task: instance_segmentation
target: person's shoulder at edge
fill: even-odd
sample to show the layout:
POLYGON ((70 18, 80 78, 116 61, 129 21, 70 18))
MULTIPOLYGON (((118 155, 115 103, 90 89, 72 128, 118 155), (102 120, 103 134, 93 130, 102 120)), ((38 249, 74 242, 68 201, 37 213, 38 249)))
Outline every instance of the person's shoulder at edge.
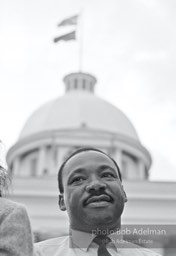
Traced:
POLYGON ((53 249, 54 250, 60 249, 59 248, 63 243, 67 243, 68 241, 68 237, 70 236, 66 235, 64 236, 49 239, 39 242, 35 243, 34 246, 35 251, 35 255, 39 255, 44 251, 53 249))
POLYGON ((6 254, 11 256, 13 251, 13 255, 22 255, 25 253, 26 256, 28 255, 32 255, 33 249, 33 241, 31 227, 29 217, 26 209, 24 205, 19 203, 17 203, 9 199, 0 197, 0 246, 1 250, 11 254, 6 254))
POLYGON ((27 211, 24 205, 20 203, 15 202, 9 199, 0 197, 0 222, 4 220, 9 214, 16 213, 16 211, 20 210, 20 212, 21 212, 26 216, 28 216, 27 211))
POLYGON ((4 197, 0 197, 0 203, 1 201, 0 206, 0 211, 2 211, 7 208, 10 210, 11 209, 13 209, 18 206, 22 204, 20 204, 15 202, 10 199, 8 199, 4 197))

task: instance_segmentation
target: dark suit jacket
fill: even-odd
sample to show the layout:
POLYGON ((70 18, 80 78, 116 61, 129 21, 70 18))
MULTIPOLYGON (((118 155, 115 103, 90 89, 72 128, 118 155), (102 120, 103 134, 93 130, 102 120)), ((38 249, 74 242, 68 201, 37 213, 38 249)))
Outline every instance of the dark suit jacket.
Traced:
POLYGON ((24 206, 7 199, 0 197, 0 256, 32 256, 33 254, 33 245, 31 228, 29 218, 26 210, 24 206))

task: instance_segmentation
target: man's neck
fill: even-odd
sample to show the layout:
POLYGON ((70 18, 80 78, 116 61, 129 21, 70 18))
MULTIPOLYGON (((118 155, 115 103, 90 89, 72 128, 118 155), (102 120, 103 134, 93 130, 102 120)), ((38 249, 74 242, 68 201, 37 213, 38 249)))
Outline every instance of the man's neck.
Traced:
POLYGON ((97 235, 109 235, 119 230, 120 230, 121 226, 121 222, 119 219, 118 223, 115 224, 117 225, 97 225, 93 227, 92 227, 89 225, 82 227, 75 227, 71 225, 70 226, 70 232, 72 229, 75 230, 83 232, 89 233, 96 236, 97 235))

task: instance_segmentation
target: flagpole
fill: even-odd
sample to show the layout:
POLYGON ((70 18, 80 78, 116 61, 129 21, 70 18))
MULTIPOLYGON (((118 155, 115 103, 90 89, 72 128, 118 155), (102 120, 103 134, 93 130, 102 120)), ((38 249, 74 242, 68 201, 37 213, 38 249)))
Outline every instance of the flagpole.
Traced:
POLYGON ((79 67, 78 69, 81 74, 83 67, 83 8, 81 8, 79 20, 79 41, 78 48, 79 46, 78 61, 78 67, 79 67))

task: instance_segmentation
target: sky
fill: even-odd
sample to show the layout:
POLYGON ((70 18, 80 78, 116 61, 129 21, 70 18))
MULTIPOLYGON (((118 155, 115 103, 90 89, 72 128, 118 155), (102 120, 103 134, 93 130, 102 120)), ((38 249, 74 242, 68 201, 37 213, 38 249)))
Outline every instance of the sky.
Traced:
MULTIPOLYGON (((0 131, 0 138, 3 142, 0 148, 0 152, 4 153, 15 143, 28 117, 41 105, 64 94, 63 78, 67 73, 79 71, 80 44, 82 47, 82 63, 81 70, 92 74, 97 78, 96 95, 110 102, 119 108, 126 114, 133 124, 143 145, 151 152, 153 163, 150 173, 150 179, 161 181, 176 181, 176 159, 175 155, 176 135, 176 11, 176 0, 170 0, 59 0, 0 0, 0 116, 1 120, 0 131), (53 43, 53 38, 59 36, 64 32, 63 28, 59 28, 57 24, 67 17, 82 13, 78 28, 79 33, 78 40, 65 42, 53 43)), ((2 154, 0 162, 5 162, 2 154)))

